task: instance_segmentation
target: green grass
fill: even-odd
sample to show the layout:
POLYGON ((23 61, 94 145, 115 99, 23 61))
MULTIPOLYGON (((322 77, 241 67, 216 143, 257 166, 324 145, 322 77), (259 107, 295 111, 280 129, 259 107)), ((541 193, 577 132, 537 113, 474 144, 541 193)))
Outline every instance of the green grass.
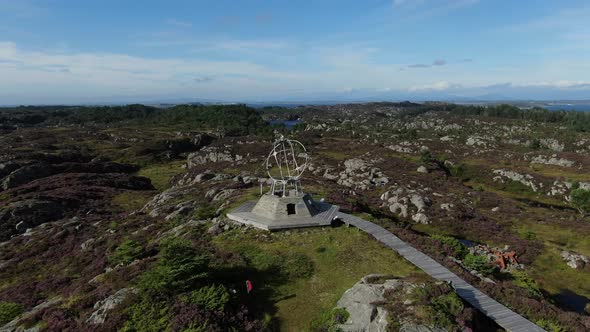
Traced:
POLYGON ((590 298, 590 274, 581 270, 573 269, 566 265, 566 262, 562 260, 560 256, 561 250, 553 247, 546 249, 545 253, 536 258, 528 270, 531 277, 540 284, 543 289, 554 295, 559 293, 561 290, 568 289, 577 294, 585 297, 590 298))
POLYGON ((561 259, 560 255, 562 250, 567 250, 579 253, 585 255, 590 255, 590 239, 584 232, 580 232, 573 229, 554 224, 541 224, 523 221, 517 225, 516 231, 524 238, 529 234, 533 234, 536 239, 543 241, 545 248, 543 252, 528 268, 529 275, 539 283, 541 287, 553 295, 557 294, 564 289, 568 289, 578 294, 590 298, 590 274, 581 270, 575 270, 566 265, 566 262, 561 259))
POLYGON ((184 163, 184 161, 173 161, 168 163, 151 165, 143 168, 138 172, 138 175, 143 176, 149 178, 156 189, 160 191, 163 191, 167 189, 171 186, 170 181, 173 177, 184 172, 184 169, 181 167, 184 163))
POLYGON ((346 160, 352 158, 354 157, 352 156, 347 153, 346 153, 339 151, 320 151, 318 154, 322 156, 333 160, 340 161, 346 160))
POLYGON ((586 173, 583 172, 579 173, 572 171, 575 169, 567 169, 563 167, 537 164, 534 164, 529 167, 536 173, 544 176, 556 178, 564 178, 570 181, 578 181, 585 182, 590 181, 590 176, 586 173))
POLYGON ((320 318, 323 313, 332 309, 345 290, 351 287, 365 275, 373 273, 391 274, 402 277, 418 270, 394 252, 371 239, 364 233, 353 228, 342 227, 291 231, 288 235, 284 232, 271 234, 272 241, 262 240, 258 237, 259 231, 242 232, 238 230, 222 234, 214 240, 216 245, 222 248, 241 251, 246 243, 262 252, 269 253, 277 252, 284 254, 299 253, 308 257, 313 261, 314 271, 311 277, 292 279, 272 290, 274 302, 278 310, 276 315, 279 320, 281 331, 303 331, 308 329, 311 321, 320 318))
POLYGON ((573 228, 567 228, 561 225, 548 223, 542 224, 534 222, 528 222, 524 220, 518 223, 516 231, 524 238, 527 232, 532 232, 536 238, 544 241, 546 245, 563 248, 567 250, 574 251, 581 254, 590 256, 590 237, 585 232, 581 232, 573 228))
POLYGON ((148 202, 154 197, 153 192, 139 191, 128 191, 117 195, 112 198, 112 204, 126 212, 131 212, 140 209, 148 202))

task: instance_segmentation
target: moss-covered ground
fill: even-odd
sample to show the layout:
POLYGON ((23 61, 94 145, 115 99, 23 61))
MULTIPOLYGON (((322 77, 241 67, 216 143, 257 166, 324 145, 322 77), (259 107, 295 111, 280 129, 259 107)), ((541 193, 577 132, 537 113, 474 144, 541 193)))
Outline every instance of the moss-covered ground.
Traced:
MULTIPOLYGON (((294 230, 274 233, 261 237, 262 232, 253 230, 244 232, 237 230, 225 233, 215 238, 214 242, 218 247, 240 252, 247 257, 255 251, 271 255, 275 253, 285 254, 298 253, 307 256, 313 263, 313 272, 309 277, 295 278, 271 290, 272 299, 277 309, 276 316, 279 322, 281 331, 303 331, 309 328, 312 321, 321 317, 323 313, 332 309, 345 290, 351 287, 363 276, 373 273, 389 274, 402 277, 412 273, 419 273, 417 269, 394 252, 375 241, 366 234, 353 228, 342 227, 338 228, 325 228, 294 230)), ((268 287, 252 279, 256 288, 268 287)))

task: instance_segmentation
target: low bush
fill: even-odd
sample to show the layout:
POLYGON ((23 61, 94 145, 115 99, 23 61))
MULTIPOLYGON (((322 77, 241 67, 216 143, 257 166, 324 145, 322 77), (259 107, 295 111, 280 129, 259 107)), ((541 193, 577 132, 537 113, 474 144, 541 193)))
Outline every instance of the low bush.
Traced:
POLYGON ((313 332, 331 332, 342 331, 336 326, 347 321, 350 315, 345 308, 335 308, 331 310, 328 310, 321 314, 318 318, 311 322, 309 330, 313 332))
POLYGON ((485 257, 478 255, 471 254, 467 254, 464 259, 463 262, 468 268, 476 271, 485 275, 493 273, 494 268, 485 257))
POLYGON ((514 284, 528 291, 530 296, 537 297, 543 297, 539 286, 534 279, 529 276, 523 271, 513 271, 512 274, 514 284))
POLYGON ((20 304, 9 302, 0 302, 0 326, 2 326, 7 323, 11 321, 18 316, 23 313, 24 308, 20 304))
POLYGON ((212 285, 210 286, 205 286, 191 292, 183 297, 183 300, 187 303, 197 305, 208 310, 213 311, 223 311, 228 303, 230 299, 230 295, 226 288, 222 285, 212 285))
POLYGON ((208 268, 212 255, 210 251, 205 248, 200 248, 194 247, 190 241, 179 238, 174 238, 161 241, 161 247, 160 256, 155 268, 145 273, 140 280, 139 286, 144 292, 156 295, 181 293, 197 285, 208 276, 208 268))
POLYGON ((133 240, 127 239, 116 248, 113 254, 108 257, 109 262, 114 265, 121 264, 127 265, 132 262, 136 259, 141 257, 144 253, 144 249, 140 244, 133 240))
POLYGON ((571 194, 571 203, 580 213, 583 216, 587 215, 590 211, 590 190, 580 188, 580 184, 576 182, 572 187, 571 194))
POLYGON ((441 242, 452 250, 453 254, 453 256, 459 259, 463 259, 468 253, 468 249, 460 242, 455 238, 447 236, 437 235, 433 235, 432 238, 441 242))

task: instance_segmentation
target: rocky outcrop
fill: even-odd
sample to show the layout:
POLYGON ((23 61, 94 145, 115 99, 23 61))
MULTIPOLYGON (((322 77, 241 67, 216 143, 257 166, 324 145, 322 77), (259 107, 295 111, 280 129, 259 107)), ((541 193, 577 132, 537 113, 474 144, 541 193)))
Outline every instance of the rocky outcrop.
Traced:
POLYGON ((126 299, 129 294, 133 293, 137 293, 137 290, 133 288, 124 288, 119 290, 115 293, 103 300, 95 303, 93 309, 95 310, 92 314, 86 321, 87 324, 94 325, 99 325, 104 323, 106 319, 109 312, 126 299))
POLYGON ((562 251, 561 253, 561 257, 563 261, 565 261, 568 266, 574 269, 580 269, 585 268, 586 264, 590 264, 590 257, 574 253, 567 251, 562 251))
POLYGON ((558 158, 554 153, 554 155, 547 157, 548 156, 539 155, 532 158, 531 163, 534 164, 538 164, 551 165, 565 167, 573 167, 576 163, 573 161, 562 158, 558 158))
POLYGON ((547 138, 545 139, 541 139, 540 142, 541 146, 548 149, 558 152, 562 152, 564 150, 565 146, 565 145, 561 143, 556 139, 551 138, 547 138))
POLYGON ((496 182, 504 183, 506 179, 518 182, 530 188, 532 191, 537 192, 539 188, 543 186, 543 183, 536 184, 533 177, 528 174, 521 174, 513 171, 501 169, 497 169, 492 172, 497 175, 492 179, 496 182))
POLYGON ((43 163, 39 163, 31 165, 24 166, 12 172, 7 176, 6 176, 2 182, 2 188, 6 190, 17 187, 37 179, 51 175, 53 172, 50 165, 43 163))
POLYGON ((380 198, 383 202, 382 207, 387 207, 389 211, 401 218, 406 218, 410 217, 414 222, 419 223, 428 224, 430 221, 426 213, 432 202, 430 198, 426 196, 427 190, 425 189, 413 189, 406 187, 392 187, 391 189, 382 194, 380 198))
POLYGON ((51 201, 33 199, 29 199, 8 205, 4 211, 0 212, 0 240, 7 240, 12 235, 16 233, 25 233, 29 229, 46 222, 57 220, 63 217, 64 213, 64 207, 58 203, 51 201))
MULTIPOLYGON (((414 323, 411 318, 405 318, 401 320, 399 317, 389 317, 389 314, 381 304, 387 300, 385 293, 400 290, 404 295, 421 286, 390 276, 373 274, 364 277, 351 288, 346 291, 338 301, 336 307, 345 309, 349 315, 348 319, 344 323, 337 325, 341 330, 347 332, 355 332, 359 331, 372 332, 383 332, 388 331, 388 324, 391 320, 399 322, 399 331, 412 332, 443 332, 446 330, 414 323)), ((411 307, 412 303, 407 301, 403 304, 411 307)))
POLYGON ((50 164, 42 162, 23 166, 13 171, 2 180, 2 188, 5 190, 12 189, 31 182, 35 180, 57 174, 66 173, 90 173, 94 174, 115 173, 122 173, 129 174, 137 171, 138 167, 132 165, 109 162, 92 162, 88 163, 72 162, 67 162, 56 164, 50 164))
POLYGON ((243 156, 236 154, 232 153, 232 151, 228 149, 215 147, 208 147, 197 152, 189 154, 187 158, 187 162, 186 167, 190 168, 208 163, 229 162, 238 162, 243 160, 243 156))
POLYGON ((46 309, 58 305, 64 301, 61 297, 55 297, 40 304, 36 306, 29 311, 19 316, 3 326, 0 327, 0 332, 16 332, 35 331, 33 326, 32 330, 21 326, 28 320, 34 317, 46 309))
POLYGON ((385 176, 379 168, 373 166, 375 162, 371 161, 367 161, 357 158, 349 159, 344 162, 345 170, 339 173, 337 183, 341 185, 361 190, 366 190, 372 187, 385 185, 389 182, 389 178, 385 176))
POLYGON ((399 281, 393 278, 381 284, 375 284, 370 282, 371 277, 379 277, 376 275, 370 275, 363 278, 351 288, 346 291, 337 303, 337 307, 346 309, 349 314, 347 321, 339 326, 344 331, 386 331, 387 323, 387 312, 382 308, 373 304, 385 300, 384 294, 386 290, 393 289, 399 286, 399 281))

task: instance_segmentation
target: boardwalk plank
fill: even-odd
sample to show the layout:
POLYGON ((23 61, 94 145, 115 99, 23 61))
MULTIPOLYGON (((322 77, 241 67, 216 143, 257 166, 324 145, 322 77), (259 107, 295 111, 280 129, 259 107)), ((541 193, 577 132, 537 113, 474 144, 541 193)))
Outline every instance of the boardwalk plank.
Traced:
POLYGON ((509 331, 516 332, 527 331, 545 331, 534 323, 519 315, 472 286, 430 257, 412 247, 385 229, 379 226, 354 216, 339 212, 338 217, 343 220, 346 224, 354 226, 372 235, 375 239, 399 253, 403 257, 433 277, 441 280, 450 281, 455 289, 458 295, 492 319, 500 326, 509 331))

